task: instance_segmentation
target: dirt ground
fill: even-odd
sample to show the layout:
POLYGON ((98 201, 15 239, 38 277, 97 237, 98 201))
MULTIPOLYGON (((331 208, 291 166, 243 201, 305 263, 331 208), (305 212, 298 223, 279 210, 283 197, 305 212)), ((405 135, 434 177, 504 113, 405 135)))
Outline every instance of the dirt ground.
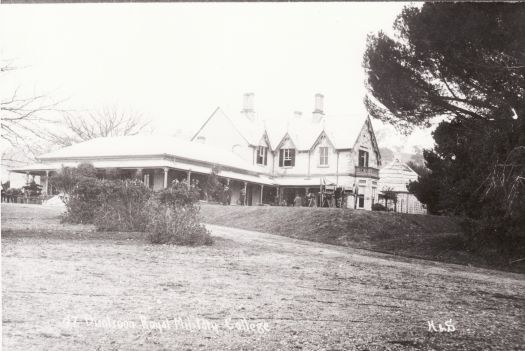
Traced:
POLYGON ((404 258, 354 249, 292 239, 286 237, 210 225, 216 242, 213 246, 195 248, 148 245, 139 233, 98 233, 89 226, 59 224, 59 210, 35 205, 6 205, 2 204, 2 236, 3 350, 10 350, 352 350, 522 350, 525 343, 525 275, 404 258), (436 330, 428 331, 430 321, 436 330))

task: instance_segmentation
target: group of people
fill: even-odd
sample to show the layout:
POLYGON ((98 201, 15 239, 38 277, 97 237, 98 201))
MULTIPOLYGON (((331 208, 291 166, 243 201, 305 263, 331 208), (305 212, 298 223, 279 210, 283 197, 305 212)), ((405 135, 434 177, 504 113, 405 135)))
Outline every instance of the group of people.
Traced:
POLYGON ((23 198, 25 199, 30 198, 34 198, 38 197, 42 195, 42 186, 36 183, 35 181, 31 181, 30 183, 20 188, 10 188, 10 182, 3 183, 1 190, 1 202, 14 203, 18 202, 19 198, 23 198))
MULTIPOLYGON (((292 204, 295 207, 333 207, 342 208, 346 206, 347 197, 345 193, 341 189, 337 189, 334 191, 326 191, 322 188, 321 192, 315 193, 310 191, 303 197, 297 192, 292 204)), ((288 205, 284 197, 279 204, 281 206, 286 206, 288 205)))

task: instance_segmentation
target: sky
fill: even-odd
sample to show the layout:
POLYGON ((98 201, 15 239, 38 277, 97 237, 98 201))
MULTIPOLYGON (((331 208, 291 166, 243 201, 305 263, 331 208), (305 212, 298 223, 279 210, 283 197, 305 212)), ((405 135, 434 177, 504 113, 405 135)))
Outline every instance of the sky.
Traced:
MULTIPOLYGON (((367 35, 382 30, 391 35, 393 21, 406 3, 389 2, 359 3, 260 3, 80 4, 2 5, 0 9, 0 57, 21 68, 1 80, 0 93, 4 96, 18 86, 25 95, 44 94, 61 103, 61 108, 74 111, 95 110, 110 106, 138 112, 151 121, 155 133, 171 135, 181 131, 187 135, 196 130, 219 105, 227 113, 238 113, 242 107, 242 95, 247 92, 255 93, 255 108, 259 116, 270 122, 285 118, 297 110, 308 116, 313 112, 315 93, 325 94, 325 112, 328 116, 361 116, 367 112, 362 102, 366 92, 364 84, 365 76, 362 64, 367 35)), ((415 145, 429 147, 433 142, 428 131, 417 131, 409 137, 400 137, 391 128, 383 143, 408 149, 415 145)))

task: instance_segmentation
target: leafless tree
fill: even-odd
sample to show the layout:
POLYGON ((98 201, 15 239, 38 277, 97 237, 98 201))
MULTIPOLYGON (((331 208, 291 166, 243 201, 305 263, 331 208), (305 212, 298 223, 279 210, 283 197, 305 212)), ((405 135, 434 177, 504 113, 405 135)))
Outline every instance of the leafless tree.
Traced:
MULTIPOLYGON (((0 102, 1 132, 2 150, 2 166, 12 167, 33 162, 38 155, 49 151, 55 146, 66 146, 98 137, 132 135, 147 131, 150 125, 150 121, 144 121, 140 113, 132 111, 126 111, 117 107, 105 107, 99 110, 91 112, 75 112, 58 108, 63 101, 56 101, 43 94, 28 96, 21 93, 19 87, 0 102)), ((2 77, 20 68, 11 61, 2 60, 0 64, 0 73, 2 77)))
MULTIPOLYGON (((53 116, 54 113, 60 112, 59 105, 62 101, 54 101, 44 94, 36 95, 27 95, 20 92, 20 86, 0 101, 0 113, 2 156, 2 166, 6 166, 10 167, 16 165, 24 164, 32 161, 38 153, 42 151, 43 144, 34 142, 42 137, 46 130, 57 123, 56 119, 53 116)), ((19 69, 12 61, 3 60, 0 64, 0 72, 3 76, 19 69)))
MULTIPOLYGON (((1 139, 13 146, 17 146, 28 137, 40 137, 42 129, 45 125, 57 123, 49 117, 49 112, 54 112, 58 111, 57 105, 61 102, 52 101, 45 95, 39 95, 27 97, 20 96, 18 87, 9 97, 0 101, 1 123, 1 139)), ((2 67, 2 72, 13 69, 2 67)))
POLYGON ((88 112, 80 114, 65 113, 63 120, 63 130, 51 132, 48 132, 47 139, 60 146, 65 146, 99 137, 103 137, 133 135, 150 130, 150 121, 144 120, 141 114, 134 111, 126 111, 117 107, 105 107, 93 112, 88 112))

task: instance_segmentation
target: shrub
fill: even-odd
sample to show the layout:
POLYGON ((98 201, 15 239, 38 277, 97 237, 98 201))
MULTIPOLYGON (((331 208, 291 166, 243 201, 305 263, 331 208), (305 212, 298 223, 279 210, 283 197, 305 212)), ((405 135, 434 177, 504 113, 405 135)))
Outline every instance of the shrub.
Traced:
POLYGON ((206 228, 199 223, 198 218, 198 214, 199 208, 194 206, 182 207, 173 207, 167 204, 164 204, 159 201, 151 201, 148 205, 148 223, 146 229, 149 241, 155 244, 170 244, 196 246, 199 245, 211 245, 213 241, 209 232, 206 228))
POLYGON ((107 231, 145 231, 148 220, 146 206, 153 192, 139 180, 107 180, 101 182, 102 186, 96 200, 98 205, 94 215, 95 224, 98 230, 107 231))
POLYGON ((196 187, 190 186, 185 182, 173 183, 171 187, 158 192, 155 197, 148 204, 148 222, 146 230, 149 233, 148 238, 151 243, 160 244, 165 244, 188 245, 192 246, 201 245, 211 245, 213 241, 208 230, 198 222, 198 213, 200 209, 197 205, 199 191, 196 187))
POLYGON ((175 183, 169 188, 155 193, 139 180, 103 180, 87 177, 83 177, 75 186, 71 193, 67 206, 66 220, 75 223, 94 223, 98 231, 129 231, 148 232, 147 237, 150 242, 155 244, 200 245, 210 245, 212 241, 209 231, 199 223, 198 216, 199 209, 198 204, 199 190, 194 186, 190 186, 185 182, 175 183))
POLYGON ((105 185, 105 181, 87 177, 80 180, 72 190, 68 200, 66 202, 66 215, 64 219, 65 221, 75 223, 93 223, 95 214, 100 207, 100 203, 99 196, 102 192, 105 185))
POLYGON ((173 207, 181 207, 194 206, 198 202, 199 198, 199 189, 193 186, 188 186, 188 182, 174 182, 170 187, 162 190, 158 192, 157 200, 161 202, 159 203, 173 207))
POLYGON ((217 165, 213 165, 211 174, 207 178, 207 180, 204 186, 205 193, 208 201, 221 201, 221 196, 224 190, 224 185, 220 181, 218 175, 222 169, 217 165))
POLYGON ((86 163, 80 163, 77 168, 67 167, 62 167, 61 170, 50 178, 50 184, 60 193, 65 195, 63 199, 66 204, 79 182, 87 178, 92 178, 93 180, 96 176, 96 170, 92 164, 86 163))
POLYGON ((375 211, 387 211, 387 208, 383 205, 379 203, 374 203, 372 206, 372 210, 375 211))
POLYGON ((77 167, 75 171, 77 176, 82 177, 86 177, 95 178, 97 173, 96 169, 92 164, 88 163, 82 163, 77 166, 77 167))

